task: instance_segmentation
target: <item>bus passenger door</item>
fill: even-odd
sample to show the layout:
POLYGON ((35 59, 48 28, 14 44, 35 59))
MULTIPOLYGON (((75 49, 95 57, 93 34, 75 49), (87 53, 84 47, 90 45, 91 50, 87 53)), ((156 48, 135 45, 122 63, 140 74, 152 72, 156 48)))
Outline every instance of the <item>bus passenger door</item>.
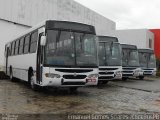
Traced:
POLYGON ((37 56, 37 62, 36 67, 36 71, 37 75, 36 73, 37 82, 39 85, 41 81, 42 83, 42 73, 43 67, 41 66, 42 64, 42 59, 41 59, 43 55, 42 48, 40 44, 41 36, 44 34, 42 33, 39 34, 38 43, 37 56))
POLYGON ((6 64, 5 66, 7 67, 5 67, 6 71, 5 69, 6 75, 7 73, 8 69, 7 71, 8 67, 8 61, 9 51, 9 47, 6 46, 5 48, 5 52, 6 62, 5 60, 6 64))

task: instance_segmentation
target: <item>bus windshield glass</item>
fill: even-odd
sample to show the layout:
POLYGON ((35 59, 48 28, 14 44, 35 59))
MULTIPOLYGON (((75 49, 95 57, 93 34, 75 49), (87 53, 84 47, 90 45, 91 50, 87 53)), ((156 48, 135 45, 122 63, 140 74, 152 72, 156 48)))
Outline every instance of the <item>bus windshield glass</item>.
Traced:
POLYGON ((139 53, 139 58, 140 66, 146 68, 147 68, 148 65, 147 60, 147 54, 145 53, 139 53))
POLYGON ((99 45, 99 65, 102 66, 120 66, 122 65, 121 54, 121 48, 119 43, 109 42, 100 42, 99 45))
POLYGON ((89 67, 94 67, 98 66, 97 63, 97 54, 96 39, 95 35, 82 33, 78 33, 74 32, 64 31, 48 30, 47 33, 47 43, 45 49, 45 57, 44 64, 55 66, 64 66, 69 67, 67 66, 76 67, 86 67, 91 66, 89 67))
POLYGON ((148 67, 149 68, 156 68, 156 62, 155 55, 153 54, 149 54, 148 67))
POLYGON ((156 68, 156 62, 155 57, 153 53, 144 53, 140 52, 139 55, 140 62, 140 66, 146 68, 156 68))
POLYGON ((123 66, 128 67, 139 67, 139 61, 138 50, 128 49, 123 49, 123 53, 122 51, 123 55, 123 59, 122 57, 123 65, 123 66))

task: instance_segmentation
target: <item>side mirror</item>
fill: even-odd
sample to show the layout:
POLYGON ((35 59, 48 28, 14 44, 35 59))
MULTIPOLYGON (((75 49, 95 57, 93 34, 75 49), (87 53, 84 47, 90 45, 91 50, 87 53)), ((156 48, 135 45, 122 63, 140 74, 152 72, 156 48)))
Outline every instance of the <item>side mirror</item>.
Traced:
POLYGON ((46 44, 46 36, 41 36, 40 46, 41 44, 41 46, 45 46, 46 44))

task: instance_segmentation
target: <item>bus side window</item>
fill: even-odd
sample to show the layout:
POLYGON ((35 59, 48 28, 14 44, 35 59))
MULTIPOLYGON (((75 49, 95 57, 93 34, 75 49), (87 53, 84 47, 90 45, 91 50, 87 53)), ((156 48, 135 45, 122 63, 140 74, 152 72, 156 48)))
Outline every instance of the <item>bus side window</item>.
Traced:
POLYGON ((5 51, 4 54, 6 58, 7 46, 7 45, 5 45, 5 51))
POLYGON ((30 49, 30 53, 35 53, 37 49, 37 43, 38 35, 38 31, 34 31, 36 32, 33 32, 31 36, 30 49))
POLYGON ((14 54, 15 48, 14 50, 15 46, 15 42, 16 41, 12 42, 12 55, 14 55, 14 54))
POLYGON ((30 35, 28 35, 25 37, 24 48, 24 54, 27 54, 29 50, 29 45, 30 39, 30 35))
POLYGON ((11 45, 10 43, 9 50, 8 56, 11 56, 11 52, 12 50, 11 45))
POLYGON ((20 40, 17 40, 15 46, 15 55, 18 55, 19 41, 20 40))
POLYGON ((24 37, 20 39, 19 52, 20 55, 23 54, 24 41, 24 37))

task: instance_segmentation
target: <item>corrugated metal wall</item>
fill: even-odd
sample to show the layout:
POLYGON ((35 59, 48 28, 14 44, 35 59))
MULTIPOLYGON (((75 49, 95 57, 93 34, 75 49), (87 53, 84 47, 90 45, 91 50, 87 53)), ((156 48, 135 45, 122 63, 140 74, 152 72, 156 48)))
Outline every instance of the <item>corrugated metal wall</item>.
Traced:
POLYGON ((96 28, 97 34, 101 35, 105 35, 116 29, 116 23, 106 18, 87 8, 81 5, 73 0, 0 0, 0 37, 1 35, 0 44, 0 66, 4 64, 4 49, 5 43, 11 40, 13 36, 15 36, 29 28, 27 26, 34 26, 34 25, 47 19, 62 20, 67 20, 84 23, 94 25, 96 28), (15 23, 13 22, 17 23, 19 24, 13 24, 15 23), (22 26, 25 25, 27 25, 26 26, 22 26), (18 25, 21 24, 23 25, 18 25))
POLYGON ((115 22, 112 21, 102 16, 72 0, 0 0, 0 18, 22 24, 30 26, 32 26, 38 23, 47 19, 65 20, 69 20, 89 24, 96 26, 97 32, 97 34, 104 35, 111 30, 115 30, 115 22))
POLYGON ((149 48, 150 44, 149 46, 149 40, 151 40, 151 46, 153 50, 154 48, 154 34, 148 30, 146 29, 129 29, 127 30, 118 30, 113 33, 117 38, 118 36, 118 38, 121 43, 128 44, 137 45, 138 48, 149 48))

